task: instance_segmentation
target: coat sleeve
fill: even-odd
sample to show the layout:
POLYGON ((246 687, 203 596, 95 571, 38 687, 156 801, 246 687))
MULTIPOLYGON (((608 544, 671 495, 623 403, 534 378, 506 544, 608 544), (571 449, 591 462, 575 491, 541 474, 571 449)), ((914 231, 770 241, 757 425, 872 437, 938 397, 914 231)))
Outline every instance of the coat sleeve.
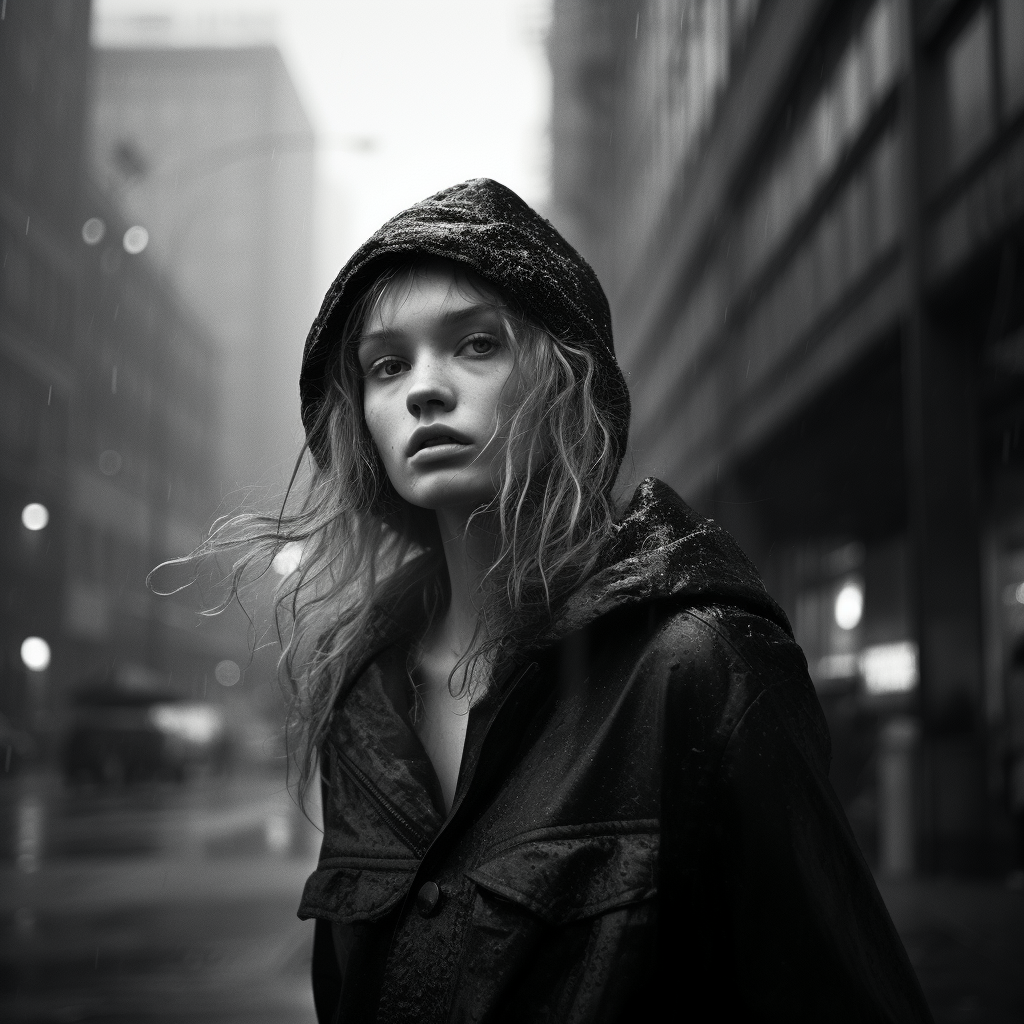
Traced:
POLYGON ((695 1021, 824 1022, 931 1022, 931 1016, 913 970, 827 776, 829 755, 827 729, 799 648, 775 626, 763 621, 728 631, 709 621, 698 627, 703 634, 672 667, 665 697, 659 945, 663 978, 686 980, 673 986, 682 1016, 695 1021))

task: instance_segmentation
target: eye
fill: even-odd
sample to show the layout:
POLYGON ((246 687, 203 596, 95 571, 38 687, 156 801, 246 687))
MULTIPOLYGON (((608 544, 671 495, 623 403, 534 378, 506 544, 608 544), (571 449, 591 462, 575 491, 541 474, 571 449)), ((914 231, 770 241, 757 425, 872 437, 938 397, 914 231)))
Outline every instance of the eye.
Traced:
POLYGON ((367 372, 367 376, 374 376, 387 378, 396 376, 402 372, 406 365, 403 360, 392 357, 384 357, 377 360, 372 364, 367 372))
POLYGON ((498 348, 499 344, 493 336, 484 334, 479 334, 471 337, 464 343, 463 350, 472 355, 486 356, 498 348))

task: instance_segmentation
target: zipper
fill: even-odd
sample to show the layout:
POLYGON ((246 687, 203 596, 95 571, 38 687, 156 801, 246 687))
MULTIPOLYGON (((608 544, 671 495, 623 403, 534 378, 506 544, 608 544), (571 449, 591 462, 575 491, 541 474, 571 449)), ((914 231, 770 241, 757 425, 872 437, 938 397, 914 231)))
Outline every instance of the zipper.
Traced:
POLYGON ((343 769, 370 799, 401 840, 421 859, 428 848, 429 842, 417 828, 388 801, 365 772, 361 769, 338 747, 334 747, 334 752, 340 762, 343 769))

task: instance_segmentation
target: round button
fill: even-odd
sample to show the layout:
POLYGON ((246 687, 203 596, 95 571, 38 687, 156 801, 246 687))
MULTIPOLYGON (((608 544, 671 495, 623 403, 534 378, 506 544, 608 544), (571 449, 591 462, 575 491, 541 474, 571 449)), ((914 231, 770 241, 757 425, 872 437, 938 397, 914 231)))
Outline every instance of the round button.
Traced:
POLYGON ((422 917, 429 917, 435 912, 439 905, 441 897, 441 891, 438 885, 432 881, 428 881, 421 886, 416 897, 416 909, 422 917))

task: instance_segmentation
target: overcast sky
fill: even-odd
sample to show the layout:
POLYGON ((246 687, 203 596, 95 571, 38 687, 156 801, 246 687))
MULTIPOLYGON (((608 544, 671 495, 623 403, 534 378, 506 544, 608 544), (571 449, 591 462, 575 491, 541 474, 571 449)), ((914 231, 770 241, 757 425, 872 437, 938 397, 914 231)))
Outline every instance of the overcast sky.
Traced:
POLYGON ((488 176, 506 183, 530 203, 543 205, 547 198, 550 79, 544 46, 551 0, 94 0, 94 41, 101 45, 160 40, 187 44, 277 42, 319 137, 316 288, 321 294, 352 250, 389 216, 440 188, 471 177, 488 176))

